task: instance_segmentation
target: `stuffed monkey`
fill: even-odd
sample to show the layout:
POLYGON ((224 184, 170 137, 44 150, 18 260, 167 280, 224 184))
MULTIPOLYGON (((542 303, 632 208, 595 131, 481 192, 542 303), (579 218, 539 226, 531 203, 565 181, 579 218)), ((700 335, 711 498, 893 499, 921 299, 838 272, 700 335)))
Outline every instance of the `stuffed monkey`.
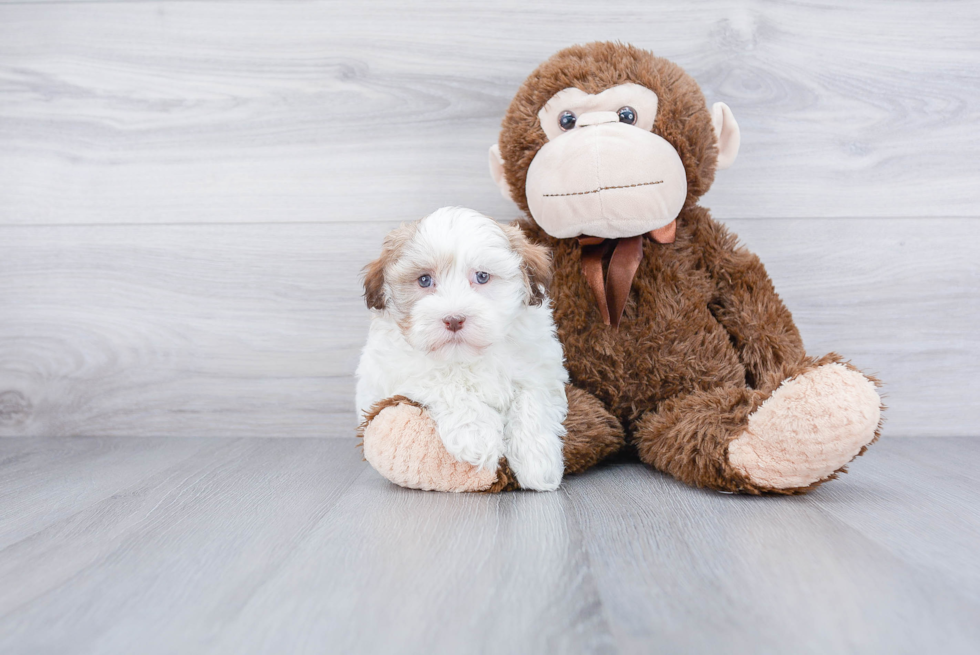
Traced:
MULTIPOLYGON (((538 67, 520 87, 506 114, 498 142, 490 151, 490 170, 502 192, 527 214, 519 224, 531 240, 548 246, 553 252, 553 280, 549 293, 571 380, 564 452, 567 473, 578 473, 617 453, 633 457, 686 483, 728 492, 798 494, 831 479, 878 438, 882 407, 875 380, 832 353, 818 358, 806 354, 797 328, 757 256, 738 246, 736 237, 697 204, 718 171, 732 164, 740 144, 739 128, 728 106, 718 102, 709 109, 696 82, 675 64, 643 50, 617 43, 595 43, 563 49, 538 67)), ((365 457, 383 475, 402 486, 448 491, 499 491, 518 487, 504 460, 496 471, 479 470, 448 457, 425 409, 405 399, 389 399, 372 408, 361 427, 365 457)))

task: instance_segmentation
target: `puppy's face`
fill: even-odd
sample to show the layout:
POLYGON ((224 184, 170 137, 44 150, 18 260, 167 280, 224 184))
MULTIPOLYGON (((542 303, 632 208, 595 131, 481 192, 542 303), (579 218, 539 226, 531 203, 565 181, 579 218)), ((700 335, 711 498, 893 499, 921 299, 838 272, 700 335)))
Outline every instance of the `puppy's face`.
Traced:
POLYGON ((504 226, 474 211, 461 208, 443 208, 417 222, 402 225, 386 237, 381 257, 365 268, 365 299, 370 308, 385 311, 393 318, 412 347, 429 352, 470 353, 479 352, 504 337, 514 319, 527 305, 542 304, 549 274, 549 257, 546 249, 528 242, 516 226, 504 226))

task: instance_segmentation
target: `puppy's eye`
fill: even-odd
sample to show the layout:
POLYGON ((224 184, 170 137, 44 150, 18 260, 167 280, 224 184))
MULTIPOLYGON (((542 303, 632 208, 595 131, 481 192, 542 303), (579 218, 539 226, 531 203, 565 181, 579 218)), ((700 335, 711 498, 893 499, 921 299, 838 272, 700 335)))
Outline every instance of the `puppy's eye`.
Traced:
POLYGON ((475 275, 475 279, 476 283, 482 285, 487 283, 490 279, 490 274, 486 272, 482 271, 478 271, 475 275))
POLYGON ((572 111, 565 111, 560 115, 558 120, 560 128, 565 132, 574 128, 576 123, 577 117, 572 111))
POLYGON ((625 106, 618 110, 619 121, 625 123, 632 125, 636 123, 637 118, 635 110, 631 107, 625 106))
POLYGON ((427 274, 423 274, 417 280, 420 287, 425 288, 429 288, 432 284, 432 280, 431 276, 427 274))

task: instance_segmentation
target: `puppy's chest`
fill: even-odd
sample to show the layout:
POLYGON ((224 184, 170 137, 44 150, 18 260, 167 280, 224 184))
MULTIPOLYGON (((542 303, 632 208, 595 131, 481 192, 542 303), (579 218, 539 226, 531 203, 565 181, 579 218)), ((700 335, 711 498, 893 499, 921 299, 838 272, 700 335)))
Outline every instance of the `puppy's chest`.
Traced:
POLYGON ((418 387, 437 394, 442 397, 451 397, 455 395, 464 395, 475 398, 500 411, 504 411, 512 404, 515 393, 515 381, 510 371, 492 362, 475 361, 464 363, 443 363, 429 366, 426 370, 419 370, 407 380, 410 387, 418 387))

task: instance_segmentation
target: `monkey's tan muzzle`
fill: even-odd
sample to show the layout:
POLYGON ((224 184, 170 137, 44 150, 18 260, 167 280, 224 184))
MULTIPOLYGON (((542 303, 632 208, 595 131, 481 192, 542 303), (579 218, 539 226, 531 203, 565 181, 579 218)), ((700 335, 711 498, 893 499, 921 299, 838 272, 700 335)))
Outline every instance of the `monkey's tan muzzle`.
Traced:
POLYGON ((540 149, 528 169, 526 191, 530 213, 539 226, 554 238, 571 238, 583 235, 612 239, 636 236, 666 226, 676 218, 683 206, 687 193, 687 181, 683 163, 674 148, 659 135, 619 122, 616 112, 598 111, 584 114, 578 118, 576 128, 551 140, 540 149))

